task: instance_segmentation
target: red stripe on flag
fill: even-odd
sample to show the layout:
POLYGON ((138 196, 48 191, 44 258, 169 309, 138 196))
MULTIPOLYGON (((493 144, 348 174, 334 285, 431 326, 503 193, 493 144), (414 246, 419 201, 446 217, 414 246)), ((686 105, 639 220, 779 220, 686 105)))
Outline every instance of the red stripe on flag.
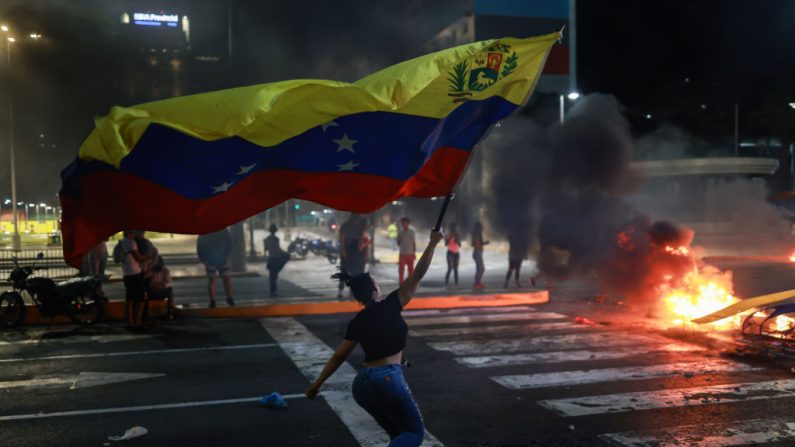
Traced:
POLYGON ((218 230, 272 207, 290 198, 304 199, 337 209, 366 213, 374 211, 391 201, 407 196, 430 197, 449 194, 466 166, 470 151, 446 147, 438 149, 415 176, 405 181, 385 177, 348 172, 334 173, 317 173, 282 170, 263 171, 252 174, 226 192, 206 199, 189 199, 149 180, 116 171, 96 172, 80 179, 81 197, 74 197, 62 194, 60 198, 63 212, 64 257, 69 264, 78 267, 83 255, 99 242, 124 229, 142 229, 154 231, 193 234, 200 234, 218 230))
POLYGON ((564 75, 569 74, 569 48, 562 45, 554 45, 550 50, 546 63, 543 70, 543 74, 564 75))

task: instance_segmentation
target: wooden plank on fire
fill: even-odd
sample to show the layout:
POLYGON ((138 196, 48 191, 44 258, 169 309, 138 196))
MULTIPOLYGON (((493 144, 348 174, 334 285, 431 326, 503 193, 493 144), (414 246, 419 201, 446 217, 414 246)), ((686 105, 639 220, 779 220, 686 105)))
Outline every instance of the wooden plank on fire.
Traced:
POLYGON ((693 320, 694 323, 699 324, 710 323, 724 319, 757 307, 776 305, 791 300, 795 295, 795 290, 789 290, 771 294, 763 295, 747 299, 731 305, 712 313, 693 320))

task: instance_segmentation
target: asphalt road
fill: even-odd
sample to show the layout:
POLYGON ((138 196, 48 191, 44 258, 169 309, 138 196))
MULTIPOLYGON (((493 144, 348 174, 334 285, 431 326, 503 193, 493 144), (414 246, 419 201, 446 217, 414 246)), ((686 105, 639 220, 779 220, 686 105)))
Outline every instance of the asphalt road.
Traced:
MULTIPOLYGON (((462 446, 583 446, 606 445, 638 446, 792 445, 795 441, 795 381, 789 370, 767 362, 740 360, 703 347, 642 330, 574 323, 572 310, 580 309, 561 294, 587 294, 589 286, 572 284, 557 290, 552 303, 532 307, 406 311, 411 332, 405 356, 413 363, 405 372, 425 418, 429 445, 462 446)), ((99 446, 133 426, 145 426, 149 433, 126 445, 248 446, 385 445, 384 435, 349 397, 350 379, 364 356, 357 349, 317 401, 307 401, 300 395, 341 338, 350 314, 243 320, 204 320, 163 323, 142 333, 129 333, 112 324, 81 331, 63 326, 0 333, 0 385, 4 397, 0 402, 0 430, 3 446, 99 446), (257 398, 275 390, 288 397, 289 409, 264 409, 257 398)))

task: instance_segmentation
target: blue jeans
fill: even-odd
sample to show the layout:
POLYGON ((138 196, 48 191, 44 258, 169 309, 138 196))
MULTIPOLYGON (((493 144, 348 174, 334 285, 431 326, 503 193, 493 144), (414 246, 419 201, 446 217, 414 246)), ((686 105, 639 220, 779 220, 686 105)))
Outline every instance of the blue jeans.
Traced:
POLYGON ((481 283, 485 270, 483 258, 483 250, 473 250, 473 258, 475 262, 476 266, 475 279, 475 284, 481 283))
POLYGON ((362 368, 354 379, 352 390, 355 401, 373 417, 376 421, 388 434, 391 440, 389 447, 420 446, 424 436, 424 427, 422 418, 417 405, 405 380, 401 366, 394 364, 371 368, 362 368))

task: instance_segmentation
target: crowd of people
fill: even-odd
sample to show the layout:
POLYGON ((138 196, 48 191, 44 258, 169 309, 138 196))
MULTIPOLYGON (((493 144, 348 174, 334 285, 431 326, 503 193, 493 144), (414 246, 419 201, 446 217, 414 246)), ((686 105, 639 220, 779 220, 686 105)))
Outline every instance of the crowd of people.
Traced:
POLYGON ((113 261, 121 265, 125 291, 127 325, 131 330, 139 329, 148 318, 150 300, 165 300, 167 304, 166 319, 174 319, 174 296, 171 275, 156 247, 145 235, 144 231, 125 230, 122 238, 113 249, 113 261))
MULTIPOLYGON (((409 217, 401 217, 399 227, 396 222, 392 222, 387 228, 387 235, 390 240, 393 251, 398 251, 398 272, 399 284, 403 283, 406 271, 410 276, 413 272, 416 253, 415 231, 410 227, 411 223, 409 217)), ((520 232, 508 236, 509 247, 508 256, 509 264, 503 287, 508 289, 510 277, 514 276, 514 282, 517 288, 522 287, 520 279, 521 264, 528 258, 530 250, 528 236, 520 232)), ((443 241, 447 249, 446 257, 447 267, 444 283, 448 287, 452 276, 454 286, 459 284, 459 273, 460 255, 464 240, 459 232, 457 223, 451 223, 446 226, 443 241)), ((484 247, 491 243, 483 237, 483 225, 479 222, 475 222, 472 228, 469 239, 472 251, 472 257, 475 264, 475 272, 473 284, 473 289, 484 289, 483 277, 485 272, 485 264, 483 258, 484 247)), ((530 279, 534 286, 534 278, 530 279)))
MULTIPOLYGON (((142 231, 126 230, 112 251, 113 262, 120 264, 125 288, 127 323, 130 328, 139 328, 148 317, 149 301, 164 300, 167 304, 165 318, 174 319, 174 294, 171 274, 158 250, 142 231)), ((232 240, 229 230, 223 230, 198 236, 196 243, 196 252, 205 270, 209 299, 208 308, 217 307, 217 284, 219 277, 223 285, 227 306, 234 306, 229 261, 232 251, 232 240)), ((485 266, 483 258, 484 247, 490 243, 483 235, 483 225, 477 221, 473 226, 468 238, 462 236, 456 223, 447 224, 442 241, 446 249, 447 268, 444 279, 444 286, 459 285, 459 267, 462 248, 467 241, 470 245, 475 268, 473 289, 485 289, 483 281, 485 266)), ((370 259, 373 243, 368 222, 363 215, 352 214, 338 229, 339 243, 340 270, 352 276, 363 274, 370 259)), ((403 217, 387 226, 387 233, 393 250, 398 253, 398 279, 401 286, 415 272, 417 246, 415 232, 408 217, 403 217)), ((268 228, 269 235, 262 241, 269 275, 270 297, 278 297, 278 284, 279 274, 291 257, 281 246, 276 225, 272 223, 268 228)), ((515 234, 509 235, 508 268, 503 287, 507 288, 512 277, 516 286, 521 288, 520 274, 522 262, 528 257, 529 245, 527 237, 515 234)), ((106 241, 95 246, 84 258, 81 275, 103 276, 105 272, 109 256, 106 241)), ((342 299, 346 281, 340 279, 338 286, 338 298, 342 299)))

